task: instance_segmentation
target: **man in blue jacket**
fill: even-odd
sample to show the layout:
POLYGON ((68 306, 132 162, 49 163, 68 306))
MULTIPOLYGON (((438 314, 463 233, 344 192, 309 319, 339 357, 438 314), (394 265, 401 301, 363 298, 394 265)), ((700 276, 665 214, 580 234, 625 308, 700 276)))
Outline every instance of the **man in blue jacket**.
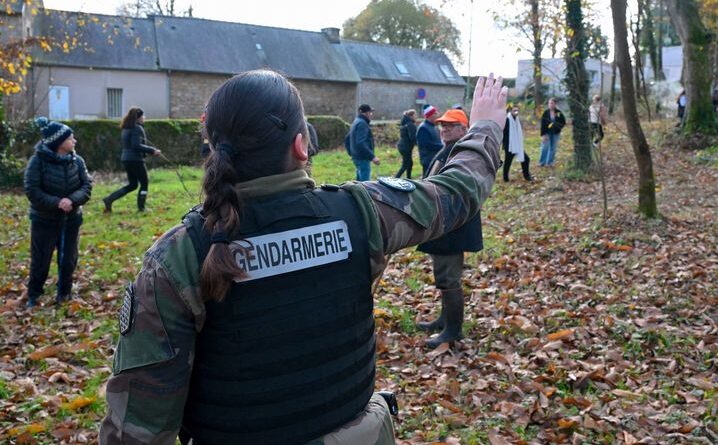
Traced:
POLYGON ((352 124, 349 132, 345 141, 346 147, 356 167, 356 181, 366 181, 370 180, 371 174, 371 162, 379 166, 380 160, 374 155, 374 141, 372 132, 369 125, 374 111, 368 104, 362 104, 358 109, 358 114, 352 124))
POLYGON ((439 116, 438 109, 433 106, 429 105, 423 109, 424 122, 419 127, 417 131, 417 143, 419 151, 420 162, 422 166, 422 176, 426 176, 429 166, 436 155, 444 146, 437 130, 435 123, 439 116))

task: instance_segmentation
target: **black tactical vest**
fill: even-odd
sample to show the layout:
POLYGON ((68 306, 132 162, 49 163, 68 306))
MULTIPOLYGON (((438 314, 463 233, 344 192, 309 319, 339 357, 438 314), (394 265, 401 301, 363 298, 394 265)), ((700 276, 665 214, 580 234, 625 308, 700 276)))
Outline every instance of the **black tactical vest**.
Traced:
MULTIPOLYGON (((223 302, 207 302, 207 322, 198 337, 192 379, 183 421, 183 430, 198 445, 238 444, 301 444, 321 436, 348 422, 364 409, 373 392, 375 371, 375 342, 367 232, 355 201, 347 191, 308 190, 279 194, 247 203, 242 211, 240 239, 253 239, 252 250, 239 261, 250 271, 273 274, 280 268, 290 268, 330 259, 347 252, 351 242, 351 252, 346 259, 234 284, 223 302), (343 220, 346 230, 338 230, 343 220)), ((209 247, 207 233, 198 231, 203 221, 195 211, 187 216, 185 222, 202 259, 209 247)))

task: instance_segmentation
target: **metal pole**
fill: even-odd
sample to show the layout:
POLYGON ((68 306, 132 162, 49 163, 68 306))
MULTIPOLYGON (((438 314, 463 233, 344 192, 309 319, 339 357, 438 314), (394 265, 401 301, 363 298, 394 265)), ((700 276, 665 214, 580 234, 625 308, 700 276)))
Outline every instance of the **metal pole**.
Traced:
POLYGON ((469 97, 471 90, 471 59, 472 51, 473 29, 473 6, 474 0, 470 0, 470 9, 469 13, 470 17, 469 40, 468 56, 467 67, 467 80, 465 90, 464 104, 466 107, 469 103, 469 97))

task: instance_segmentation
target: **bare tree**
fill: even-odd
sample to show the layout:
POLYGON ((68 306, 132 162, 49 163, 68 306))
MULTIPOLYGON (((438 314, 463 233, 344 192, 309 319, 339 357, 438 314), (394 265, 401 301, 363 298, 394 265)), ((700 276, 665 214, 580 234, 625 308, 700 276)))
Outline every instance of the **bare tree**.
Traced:
POLYGON ((628 42, 627 37, 626 14, 626 0, 611 0, 611 4, 614 32, 616 59, 620 73, 623 106, 626 124, 636 160, 639 174, 639 185, 638 189, 640 213, 649 218, 658 218, 658 213, 655 192, 655 181, 650 150, 648 143, 642 129, 637 109, 628 42))
POLYGON ((701 19, 698 6, 695 0, 666 0, 670 17, 681 41, 683 49, 683 59, 684 81, 686 89, 686 115, 683 130, 684 134, 702 133, 707 134, 715 134, 718 130, 718 124, 711 100, 711 86, 713 82, 713 71, 714 65, 711 61, 715 43, 715 35, 708 31, 701 19))
POLYGON ((137 17, 160 16, 184 16, 193 17, 193 8, 191 3, 186 11, 180 12, 176 7, 175 0, 129 0, 117 7, 117 13, 124 16, 137 17))

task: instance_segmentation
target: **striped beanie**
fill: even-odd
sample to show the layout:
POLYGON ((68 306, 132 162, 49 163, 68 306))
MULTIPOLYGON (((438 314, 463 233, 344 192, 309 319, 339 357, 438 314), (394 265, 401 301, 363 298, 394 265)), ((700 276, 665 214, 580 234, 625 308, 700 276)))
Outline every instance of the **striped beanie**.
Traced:
POLYGON ((439 112, 438 111, 434 106, 430 105, 423 107, 423 114, 424 118, 428 119, 429 118, 435 114, 439 112))
POLYGON ((38 117, 34 121, 40 129, 42 134, 42 142, 53 151, 56 151, 59 146, 73 133, 72 129, 68 126, 60 122, 50 121, 45 117, 38 117))

